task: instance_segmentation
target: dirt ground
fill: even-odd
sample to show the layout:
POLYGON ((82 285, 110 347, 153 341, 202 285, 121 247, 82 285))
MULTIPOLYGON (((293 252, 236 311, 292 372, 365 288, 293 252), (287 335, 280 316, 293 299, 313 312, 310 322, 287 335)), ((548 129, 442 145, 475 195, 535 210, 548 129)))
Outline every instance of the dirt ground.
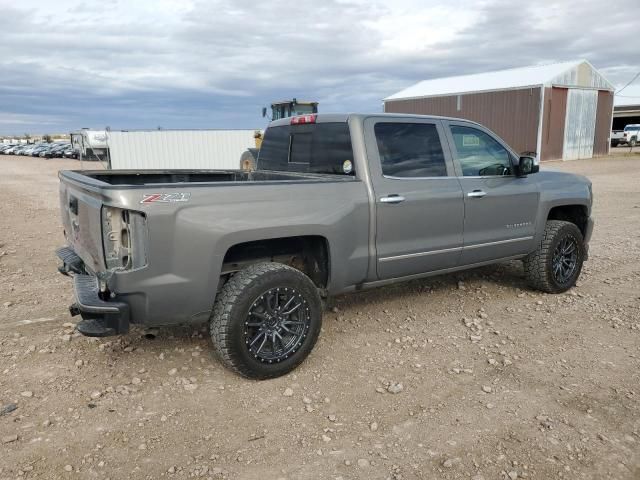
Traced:
POLYGON ((0 156, 0 409, 17 409, 0 415, 0 479, 39 478, 155 479, 159 478, 300 479, 640 479, 640 155, 621 155, 593 160, 548 164, 543 167, 588 175, 594 184, 596 226, 589 259, 577 287, 562 295, 543 295, 526 287, 519 261, 337 298, 334 309, 325 314, 321 339, 309 359, 294 373, 272 381, 250 382, 227 371, 212 357, 206 331, 199 327, 162 329, 154 340, 138 329, 123 337, 92 339, 76 335, 66 307, 72 302, 71 280, 57 273, 53 250, 63 243, 58 211, 57 169, 80 168, 77 161, 0 156))

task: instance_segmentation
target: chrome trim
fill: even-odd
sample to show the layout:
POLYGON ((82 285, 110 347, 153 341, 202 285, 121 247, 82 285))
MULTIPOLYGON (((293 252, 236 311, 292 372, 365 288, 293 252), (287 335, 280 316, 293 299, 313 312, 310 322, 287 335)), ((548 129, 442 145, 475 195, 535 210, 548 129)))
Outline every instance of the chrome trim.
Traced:
POLYGON ((395 196, 390 196, 382 197, 378 200, 382 203, 391 204, 396 204, 406 201, 405 197, 398 195, 393 195, 395 196))
POLYGON ((455 272, 486 265, 490 265, 505 261, 516 259, 520 259, 526 256, 526 254, 517 254, 519 255, 514 255, 490 260, 472 264, 460 265, 450 268, 436 270, 410 275, 366 282, 341 289, 337 293, 345 293, 364 290, 385 285, 393 284, 398 282, 423 278, 455 272))
POLYGON ((387 175, 385 175, 383 173, 382 177, 386 179, 399 180, 432 180, 451 179, 455 179, 459 177, 453 176, 448 176, 450 175, 444 176, 422 177, 399 177, 387 175))
POLYGON ((520 178, 515 175, 497 175, 475 176, 468 176, 460 175, 462 176, 450 175, 445 176, 423 177, 400 177, 385 175, 383 173, 382 177, 386 179, 399 180, 431 180, 454 179, 482 179, 505 178, 520 178))
POLYGON ((437 254, 450 252, 459 251, 463 249, 463 247, 453 247, 455 248, 442 249, 438 250, 434 250, 423 252, 386 257, 380 258, 379 261, 382 262, 411 258, 426 256, 437 254))
POLYGON ((482 243, 481 244, 465 245, 463 249, 472 249, 496 245, 512 243, 523 241, 532 240, 535 236, 527 236, 525 237, 521 237, 498 241, 482 243))
POLYGON ((483 191, 478 190, 478 191, 467 192, 467 197, 472 198, 482 198, 487 195, 487 193, 483 191))
POLYGON ((484 243, 458 247, 420 252, 379 258, 379 262, 385 262, 389 261, 420 257, 463 250, 472 249, 496 245, 512 243, 523 241, 532 240, 534 236, 529 236, 525 237, 521 237, 510 239, 484 243))
POLYGON ((458 176, 458 178, 463 179, 484 179, 503 178, 519 178, 515 175, 495 175, 475 176, 466 176, 462 175, 464 176, 458 176))

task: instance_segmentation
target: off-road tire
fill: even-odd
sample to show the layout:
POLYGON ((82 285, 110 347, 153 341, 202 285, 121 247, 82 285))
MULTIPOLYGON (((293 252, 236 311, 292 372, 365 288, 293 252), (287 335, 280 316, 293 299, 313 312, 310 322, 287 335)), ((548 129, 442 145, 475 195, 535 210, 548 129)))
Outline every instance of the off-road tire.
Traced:
POLYGON ((265 262, 250 266, 232 276, 218 293, 210 319, 210 333, 216 355, 226 367, 245 377, 253 379, 265 379, 279 377, 293 370, 302 363, 314 347, 321 329, 322 315, 322 306, 318 290, 311 280, 302 272, 286 265, 272 262, 265 262), (308 327, 298 349, 287 358, 281 361, 269 363, 256 358, 250 353, 245 336, 245 323, 248 319, 249 311, 256 300, 268 290, 278 288, 294 288, 303 296, 309 311, 309 322, 308 327))
POLYGON ((576 225, 570 222, 557 220, 547 220, 544 233, 537 249, 523 260, 525 275, 531 287, 547 293, 561 293, 573 287, 580 274, 585 256, 584 242, 582 233, 576 225), (564 282, 559 282, 556 278, 553 271, 553 258, 557 245, 568 236, 572 236, 576 240, 577 250, 577 257, 575 269, 570 277, 564 282))

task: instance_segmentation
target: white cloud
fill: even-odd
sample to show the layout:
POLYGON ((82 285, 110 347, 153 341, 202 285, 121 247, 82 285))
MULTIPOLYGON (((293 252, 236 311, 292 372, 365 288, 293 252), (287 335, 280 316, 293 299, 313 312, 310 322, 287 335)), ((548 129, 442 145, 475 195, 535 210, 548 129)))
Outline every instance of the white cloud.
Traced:
MULTIPOLYGON (((16 3, 0 0, 4 3, 0 45, 0 110, 31 116, 43 115, 61 118, 64 128, 93 124, 135 128, 160 125, 189 127, 260 126, 259 108, 273 100, 294 97, 320 100, 321 111, 380 110, 380 99, 421 79, 585 57, 616 83, 625 83, 640 66, 640 53, 631 40, 637 33, 637 21, 614 9, 608 10, 604 19, 600 3, 571 1, 510 2, 505 0, 393 1, 369 0, 283 1, 215 0, 209 1, 143 0, 68 1, 26 0, 16 3)), ((4 120, 3 129, 12 124, 4 120)))
POLYGON ((18 126, 25 125, 30 126, 34 124, 48 125, 49 126, 57 124, 61 120, 59 117, 43 115, 37 115, 21 114, 17 113, 0 111, 0 125, 14 125, 18 126))

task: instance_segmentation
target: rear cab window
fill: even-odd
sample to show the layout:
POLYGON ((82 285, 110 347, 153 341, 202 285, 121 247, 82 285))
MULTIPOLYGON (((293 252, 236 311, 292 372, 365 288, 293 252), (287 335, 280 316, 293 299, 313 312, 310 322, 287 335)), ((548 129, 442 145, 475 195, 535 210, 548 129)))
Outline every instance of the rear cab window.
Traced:
POLYGON ((267 128, 263 142, 259 153, 258 166, 260 170, 283 171, 324 174, 355 175, 352 145, 348 124, 344 122, 322 122, 310 124, 274 126, 267 128))
POLYGON ((436 124, 419 123, 379 122, 375 124, 374 130, 383 176, 394 178, 420 178, 447 177, 446 161, 437 129, 436 124))

